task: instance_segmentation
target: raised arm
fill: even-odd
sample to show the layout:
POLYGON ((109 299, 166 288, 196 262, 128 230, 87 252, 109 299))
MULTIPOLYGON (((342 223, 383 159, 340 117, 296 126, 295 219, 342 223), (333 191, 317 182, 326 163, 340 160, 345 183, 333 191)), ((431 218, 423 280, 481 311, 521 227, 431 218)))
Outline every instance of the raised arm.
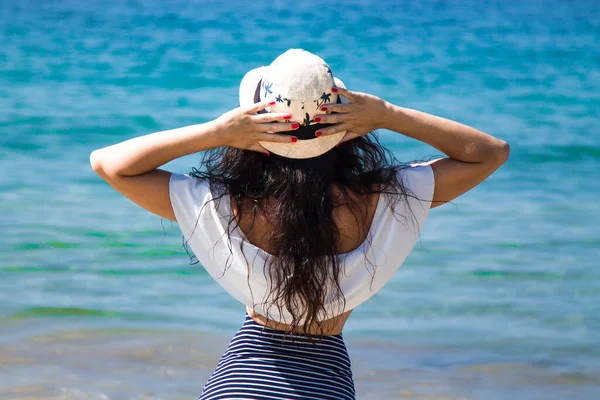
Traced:
POLYGON ((138 137, 110 146, 93 151, 90 156, 90 162, 93 170, 115 189, 140 206, 162 217, 175 220, 169 196, 169 182, 171 173, 157 168, 179 157, 222 146, 229 146, 266 153, 258 141, 288 142, 292 140, 291 136, 266 132, 279 132, 297 129, 297 124, 283 123, 289 116, 281 113, 272 113, 256 115, 258 111, 267 107, 269 103, 259 103, 248 109, 235 109, 208 123, 169 130, 138 137))
POLYGON ((388 105, 388 114, 384 127, 428 144, 446 154, 448 158, 439 159, 431 163, 435 177, 435 187, 432 208, 454 199, 479 184, 503 164, 509 158, 510 148, 508 143, 476 129, 460 123, 414 110, 400 107, 393 105, 388 105))
POLYGON ((506 142, 463 124, 414 110, 397 106, 369 94, 353 92, 342 88, 333 89, 351 101, 346 104, 325 104, 325 111, 332 111, 336 114, 325 114, 316 116, 323 123, 332 123, 337 125, 323 129, 321 134, 326 135, 345 130, 347 131, 344 141, 350 140, 379 128, 385 128, 405 135, 428 144, 449 156, 431 163, 435 177, 435 187, 432 208, 452 200, 480 183, 504 163, 508 159, 510 148, 506 142))

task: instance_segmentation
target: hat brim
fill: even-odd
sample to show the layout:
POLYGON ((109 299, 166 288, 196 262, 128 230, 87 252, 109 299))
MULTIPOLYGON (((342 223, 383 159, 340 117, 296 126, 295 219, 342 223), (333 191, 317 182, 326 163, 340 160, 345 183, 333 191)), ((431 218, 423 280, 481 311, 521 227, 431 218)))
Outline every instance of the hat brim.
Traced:
MULTIPOLYGON (((346 131, 342 131, 334 134, 306 140, 299 140, 294 143, 282 143, 261 141, 258 143, 270 152, 287 158, 304 159, 320 156, 335 147, 344 137, 346 131)), ((263 66, 252 70, 247 73, 242 80, 239 91, 239 102, 241 107, 248 107, 254 104, 256 88, 263 76, 267 67, 263 66)), ((334 76, 335 85, 339 87, 346 88, 343 82, 334 76)), ((342 103, 347 103, 348 100, 340 96, 342 103)))

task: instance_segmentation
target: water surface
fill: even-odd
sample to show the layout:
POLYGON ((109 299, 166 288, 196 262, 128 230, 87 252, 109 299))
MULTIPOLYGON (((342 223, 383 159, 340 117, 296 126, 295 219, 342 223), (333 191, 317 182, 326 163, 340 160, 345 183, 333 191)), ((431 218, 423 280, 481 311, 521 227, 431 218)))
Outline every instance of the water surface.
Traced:
MULTIPOLYGON (((290 47, 301 47, 321 55, 350 89, 373 93, 393 102, 467 123, 507 140, 513 148, 510 160, 493 177, 460 199, 432 212, 418 246, 387 287, 354 313, 345 332, 355 369, 359 398, 594 399, 600 390, 600 271, 598 267, 599 230, 600 104, 600 23, 595 2, 435 1, 384 3, 349 1, 340 6, 330 2, 225 2, 143 1, 90 3, 65 0, 46 2, 7 0, 0 2, 0 343, 0 399, 195 399, 231 336, 243 321, 243 308, 225 294, 199 265, 190 265, 176 225, 149 214, 119 196, 89 170, 88 155, 93 149, 146 133, 206 121, 237 105, 237 84, 248 69, 265 64, 290 47)), ((437 151, 385 130, 379 137, 403 161, 433 157, 437 151)), ((172 171, 188 172, 201 158, 193 155, 169 164, 172 171)))

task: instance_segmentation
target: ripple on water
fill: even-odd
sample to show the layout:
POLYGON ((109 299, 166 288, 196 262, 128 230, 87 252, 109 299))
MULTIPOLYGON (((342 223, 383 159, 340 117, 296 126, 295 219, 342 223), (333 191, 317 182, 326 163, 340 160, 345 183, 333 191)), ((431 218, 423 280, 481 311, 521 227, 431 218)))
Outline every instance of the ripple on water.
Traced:
POLYGON ((482 280, 520 280, 518 281, 527 280, 539 281, 548 280, 561 280, 565 278, 565 276, 560 274, 555 274, 544 271, 528 271, 506 270, 476 270, 469 273, 469 275, 479 278, 482 280))

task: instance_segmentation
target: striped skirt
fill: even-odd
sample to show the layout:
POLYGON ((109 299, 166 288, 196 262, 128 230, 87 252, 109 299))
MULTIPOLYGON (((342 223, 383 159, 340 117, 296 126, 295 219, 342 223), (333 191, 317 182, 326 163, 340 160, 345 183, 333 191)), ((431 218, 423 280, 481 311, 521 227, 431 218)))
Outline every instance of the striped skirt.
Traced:
POLYGON ((283 332, 259 325, 247 315, 244 324, 232 340, 226 352, 219 361, 216 369, 207 383, 199 400, 234 399, 267 399, 271 400, 284 399, 355 400, 355 392, 350 361, 342 335, 322 336, 314 339, 312 344, 307 338, 299 335, 285 336, 283 332))

